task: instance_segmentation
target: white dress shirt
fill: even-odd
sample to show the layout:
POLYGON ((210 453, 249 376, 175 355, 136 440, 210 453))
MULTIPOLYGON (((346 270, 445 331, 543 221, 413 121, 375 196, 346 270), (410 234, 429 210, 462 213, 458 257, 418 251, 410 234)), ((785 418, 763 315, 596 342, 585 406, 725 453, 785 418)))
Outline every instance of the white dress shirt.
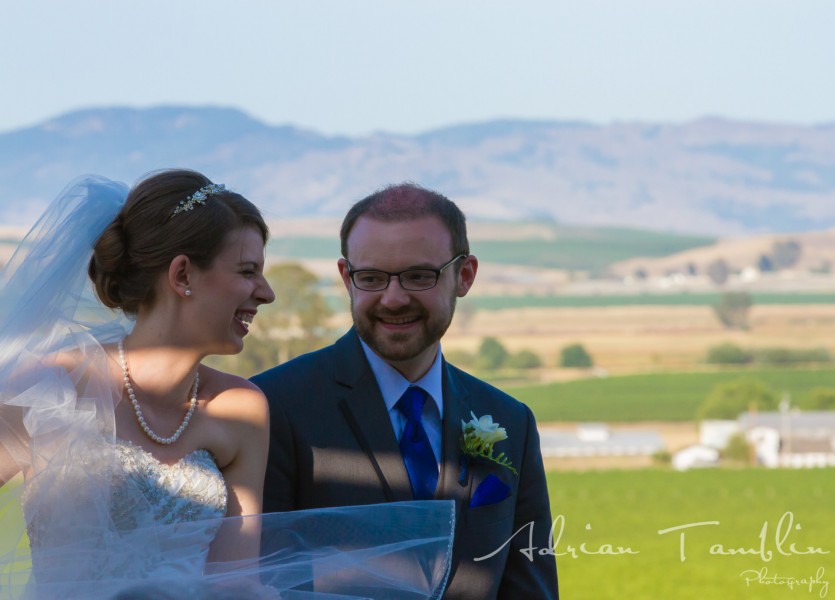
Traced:
POLYGON ((401 374, 373 351, 364 341, 360 340, 385 402, 396 438, 399 441, 406 424, 406 419, 395 405, 406 390, 412 385, 421 387, 432 401, 427 401, 423 406, 422 421, 435 457, 440 466, 442 446, 442 428, 443 408, 442 385, 442 356, 440 347, 433 363, 428 372, 416 382, 410 382, 401 374))

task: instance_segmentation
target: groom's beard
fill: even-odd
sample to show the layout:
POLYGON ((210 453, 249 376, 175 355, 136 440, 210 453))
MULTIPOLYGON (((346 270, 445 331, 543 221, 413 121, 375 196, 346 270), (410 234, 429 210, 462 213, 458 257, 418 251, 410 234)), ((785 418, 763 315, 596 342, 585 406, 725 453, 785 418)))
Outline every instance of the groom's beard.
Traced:
POLYGON ((458 297, 453 293, 445 310, 429 314, 420 303, 414 303, 407 309, 394 313, 376 309, 366 312, 358 311, 351 297, 351 309, 353 321, 359 337, 381 358, 393 362, 411 360, 439 342, 451 323, 458 297), (407 332, 391 332, 383 330, 379 323, 380 317, 395 318, 400 314, 419 315, 420 319, 417 327, 407 332))

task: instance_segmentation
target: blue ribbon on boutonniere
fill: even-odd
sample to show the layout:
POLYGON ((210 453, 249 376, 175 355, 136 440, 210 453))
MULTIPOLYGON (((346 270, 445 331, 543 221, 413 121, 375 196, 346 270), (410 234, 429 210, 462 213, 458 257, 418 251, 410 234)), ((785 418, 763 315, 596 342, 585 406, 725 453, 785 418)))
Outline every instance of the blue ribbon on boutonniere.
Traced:
POLYGON ((499 503, 510 495, 510 487, 494 474, 489 474, 476 489, 472 496, 469 507, 474 508, 499 503))
POLYGON ((508 438, 506 430, 493 420, 491 415, 485 415, 479 418, 471 411, 471 419, 468 423, 462 420, 462 435, 460 443, 461 455, 460 463, 461 467, 458 482, 460 486, 466 486, 469 479, 469 467, 472 460, 477 459, 489 461, 505 467, 518 475, 517 471, 512 465, 503 452, 493 457, 493 445, 508 438))

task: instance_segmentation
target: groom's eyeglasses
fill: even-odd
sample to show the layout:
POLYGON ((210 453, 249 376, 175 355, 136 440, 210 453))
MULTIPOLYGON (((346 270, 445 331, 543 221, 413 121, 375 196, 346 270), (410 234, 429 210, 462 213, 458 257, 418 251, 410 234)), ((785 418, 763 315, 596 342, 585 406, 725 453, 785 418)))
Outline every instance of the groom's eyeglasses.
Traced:
POLYGON ((422 268, 410 269, 395 273, 377 270, 354 270, 348 262, 348 273, 355 287, 364 291, 383 291, 388 287, 392 277, 397 277, 403 289, 409 291, 424 291, 435 287, 441 274, 457 261, 469 255, 461 254, 437 269, 422 268))

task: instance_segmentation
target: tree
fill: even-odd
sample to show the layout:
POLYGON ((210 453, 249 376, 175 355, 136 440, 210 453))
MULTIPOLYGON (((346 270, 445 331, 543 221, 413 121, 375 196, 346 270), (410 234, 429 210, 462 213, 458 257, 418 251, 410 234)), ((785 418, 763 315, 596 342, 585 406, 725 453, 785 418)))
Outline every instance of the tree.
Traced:
POLYGON ((744 434, 738 432, 729 437, 725 447, 721 453, 722 457, 728 461, 745 463, 749 462, 751 455, 751 447, 744 434))
POLYGON ((450 363, 459 367, 465 367, 467 368, 475 366, 477 361, 475 354, 462 350, 444 350, 444 358, 450 363))
POLYGON ((810 393, 812 399, 811 406, 813 410, 835 410, 835 388, 817 387, 811 390, 810 393))
POLYGON ((534 369, 542 366, 542 362, 539 355, 529 350, 522 350, 512 354, 506 359, 506 365, 508 368, 521 369, 534 369))
POLYGON ((671 464, 672 460, 672 455, 670 451, 665 449, 663 450, 659 450, 652 454, 652 459, 655 464, 660 465, 667 466, 671 464))
POLYGON ((774 348, 764 348, 754 351, 754 361, 758 363, 777 366, 808 363, 826 363, 831 361, 831 356, 827 348, 796 349, 776 347, 774 348))
POLYGON ((581 343, 575 343, 562 348, 560 356, 560 366, 566 368, 589 368, 593 366, 593 359, 581 343))
POLYGON ((758 262, 758 270, 763 273, 767 272, 771 272, 775 270, 774 264, 772 258, 769 256, 764 254, 759 257, 758 262))
POLYGON ((246 340, 243 352, 235 357, 214 357, 206 362, 211 365, 244 376, 249 376, 299 355, 322 347, 333 341, 334 334, 327 324, 333 312, 318 288, 319 282, 316 276, 298 263, 281 263, 268 269, 265 274, 276 295, 275 302, 260 307, 246 340))
POLYGON ((772 247, 772 255, 775 268, 780 269, 785 269, 793 267, 797 262, 802 252, 802 247, 796 240, 787 240, 785 241, 775 241, 772 247))
POLYGON ((753 302, 751 295, 747 292, 726 292, 721 295, 717 304, 713 305, 714 311, 717 317, 726 328, 733 329, 748 329, 748 314, 753 302))
POLYGON ((484 337, 478 351, 477 363, 480 369, 493 370, 503 367, 507 359, 509 354, 503 345, 494 337, 484 337))
POLYGON ((716 285, 724 285, 727 281, 730 273, 730 269, 724 259, 719 258, 708 264, 706 268, 706 272, 710 280, 716 285))
POLYGON ((752 358, 751 354, 739 346, 729 342, 715 345, 708 349, 706 360, 707 364, 746 364, 751 362, 752 358))
POLYGON ((754 406, 757 410, 776 410, 778 403, 777 395, 761 381, 747 378, 742 378, 719 384, 714 388, 700 407, 697 415, 699 419, 734 419, 754 406))

